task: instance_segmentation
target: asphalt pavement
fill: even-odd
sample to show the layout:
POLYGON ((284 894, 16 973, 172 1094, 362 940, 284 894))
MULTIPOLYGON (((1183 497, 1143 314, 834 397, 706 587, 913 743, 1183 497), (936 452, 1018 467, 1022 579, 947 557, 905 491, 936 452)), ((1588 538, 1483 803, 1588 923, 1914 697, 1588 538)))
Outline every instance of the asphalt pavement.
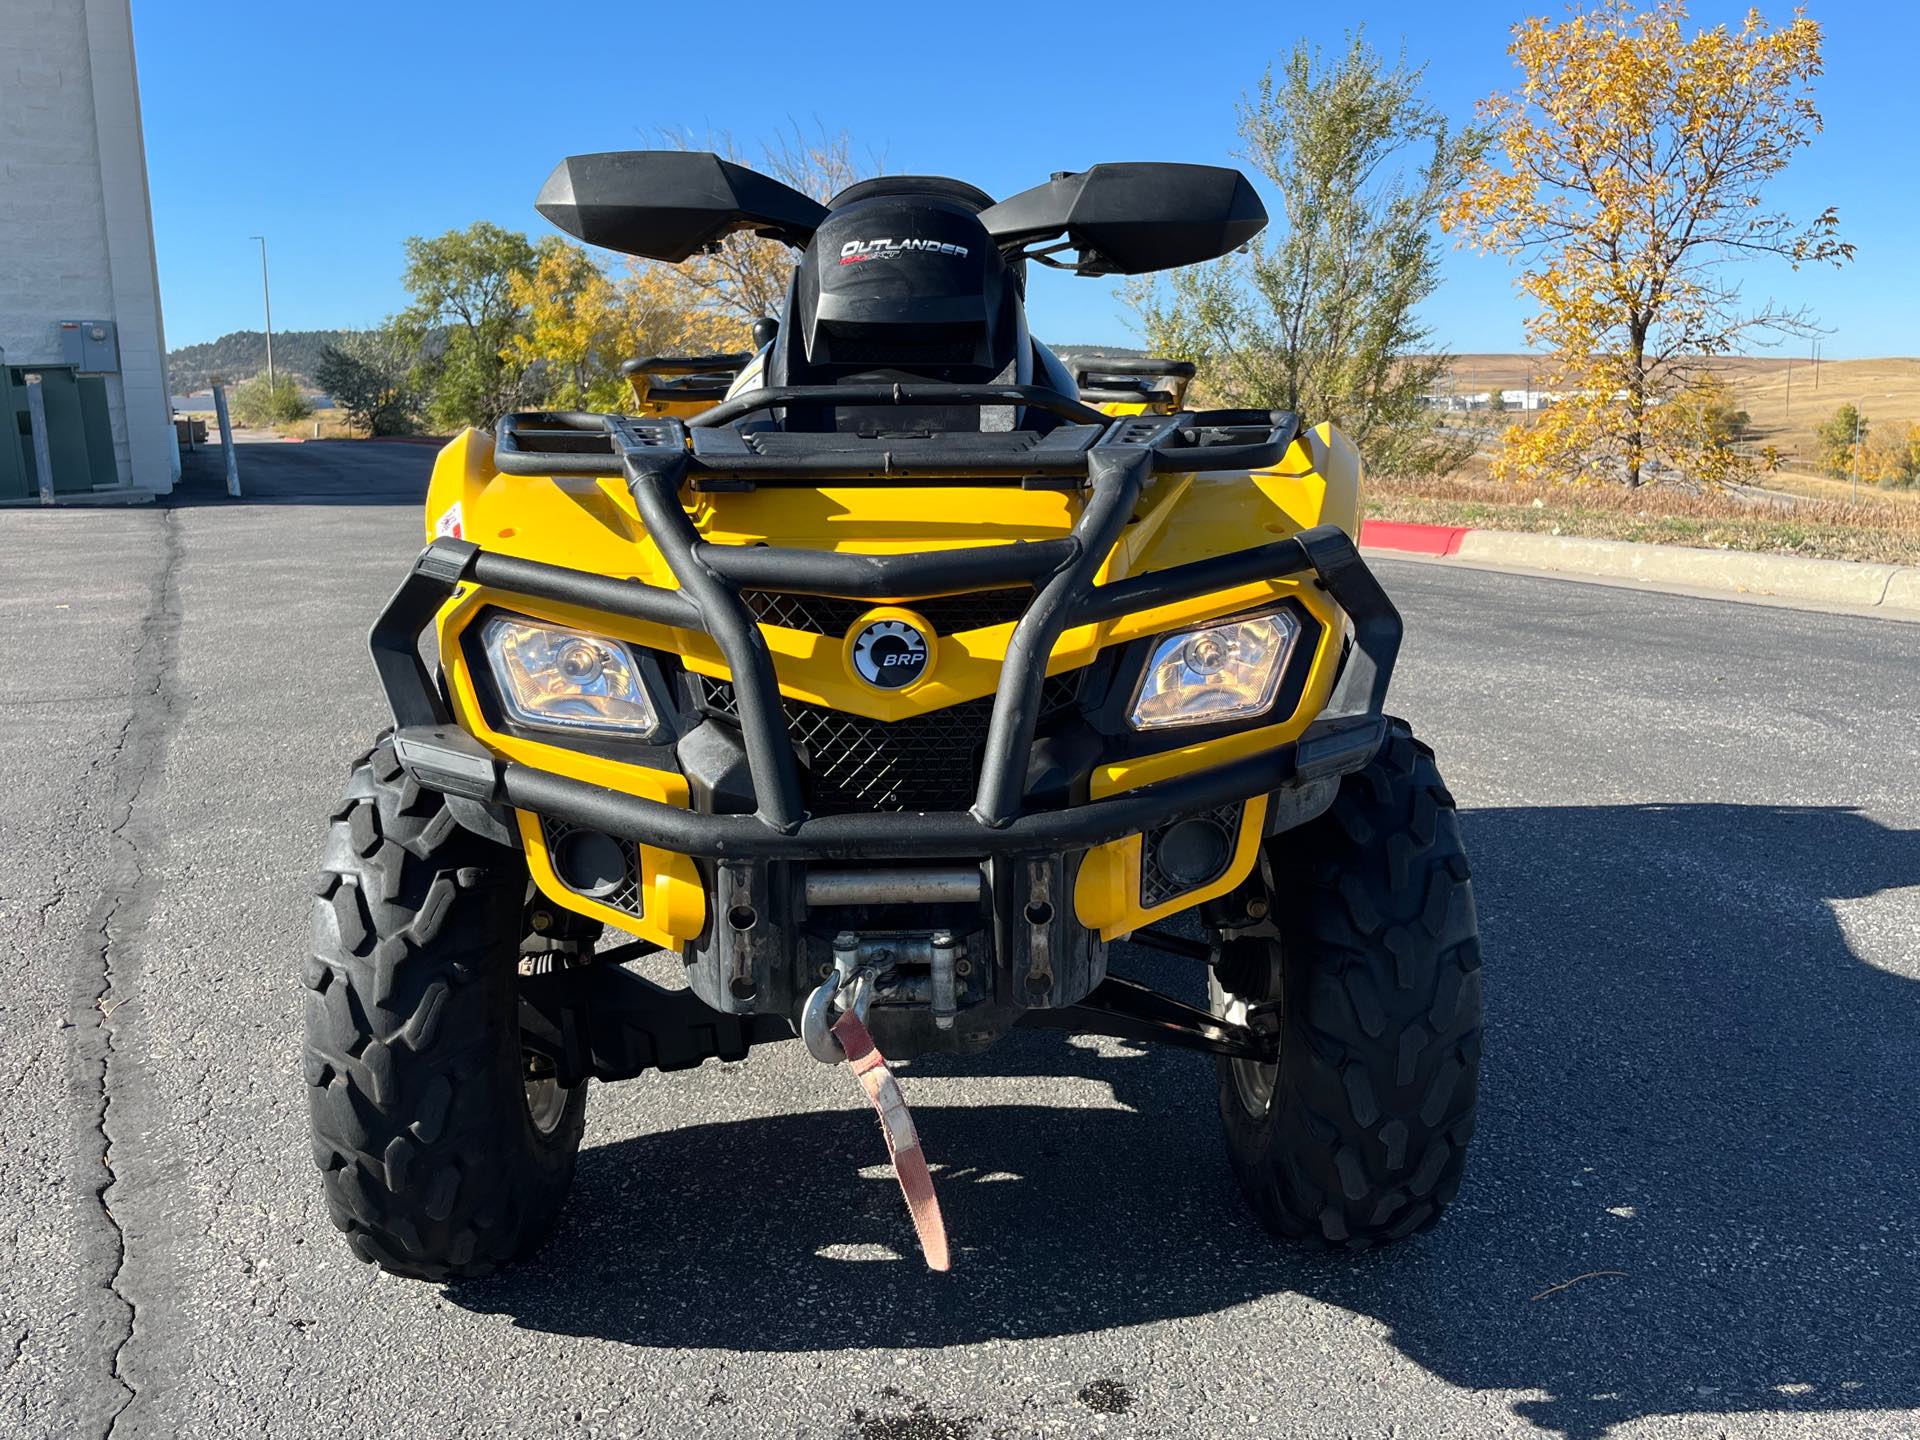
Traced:
MULTIPOLYGON (((1019 1437, 1914 1435, 1920 1408, 1920 626, 1387 560, 1376 565, 1410 625, 1394 703, 1434 745, 1462 808, 1485 934, 1487 1027, 1480 1130, 1462 1197, 1434 1233, 1364 1257, 1309 1255, 1272 1244, 1245 1214, 1226 1171, 1208 1063, 1187 1055, 1024 1032, 980 1060, 905 1067, 957 1250, 950 1277, 922 1270, 871 1119, 851 1079, 790 1047, 595 1091, 572 1203, 552 1243, 503 1276, 444 1288, 385 1277, 355 1261, 327 1223, 308 1149, 299 1050, 307 875, 346 762, 382 722, 364 629, 419 542, 427 448, 319 443, 245 447, 246 501, 201 478, 169 509, 0 513, 0 752, 12 798, 0 818, 0 1432, 10 1436, 803 1436, 831 1440, 1014 1440, 1019 1437)), ((1115 968, 1195 991, 1192 971, 1130 951, 1115 968)))

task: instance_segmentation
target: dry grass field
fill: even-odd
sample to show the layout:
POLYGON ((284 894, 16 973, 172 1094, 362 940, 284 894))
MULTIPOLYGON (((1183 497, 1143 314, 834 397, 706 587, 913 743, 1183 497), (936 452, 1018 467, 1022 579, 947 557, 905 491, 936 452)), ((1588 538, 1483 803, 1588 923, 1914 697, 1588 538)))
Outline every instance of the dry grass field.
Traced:
MULTIPOLYGON (((1713 364, 1750 418, 1749 444, 1776 448, 1785 462, 1746 491, 1703 493, 1657 484, 1634 492, 1606 487, 1525 486, 1493 481, 1488 464, 1500 427, 1529 422, 1519 410, 1454 419, 1480 429, 1484 442, 1458 474, 1441 481, 1370 480, 1369 511, 1380 518, 1903 563, 1920 563, 1920 488, 1890 488, 1835 479, 1818 471, 1816 428, 1844 404, 1853 404, 1877 427, 1920 423, 1920 358, 1822 360, 1817 369, 1805 357, 1729 357, 1713 364)), ((1524 354, 1467 354, 1456 357, 1450 382, 1455 395, 1544 387, 1541 361, 1524 354)))
POLYGON ((1513 531, 1902 564, 1920 564, 1920 506, 1859 504, 1814 499, 1784 503, 1767 497, 1650 486, 1632 492, 1620 486, 1518 485, 1467 472, 1443 479, 1410 481, 1369 475, 1363 497, 1368 518, 1513 531))
MULTIPOLYGON (((1813 431, 1842 404, 1851 403, 1875 423, 1920 422, 1920 358, 1822 360, 1816 368, 1803 356, 1727 357, 1712 364, 1751 418, 1751 441, 1776 447, 1796 470, 1813 466, 1818 453, 1813 431)), ((1455 357, 1452 388, 1459 394, 1542 385, 1542 362, 1525 354, 1466 354, 1455 357)))
MULTIPOLYGON (((276 432, 291 438, 310 439, 338 439, 359 438, 359 432, 350 425, 344 411, 336 409, 324 409, 315 411, 305 419, 273 427, 276 432)), ((175 412, 178 416, 202 418, 206 422, 210 436, 217 436, 216 414, 210 409, 180 409, 175 412)))

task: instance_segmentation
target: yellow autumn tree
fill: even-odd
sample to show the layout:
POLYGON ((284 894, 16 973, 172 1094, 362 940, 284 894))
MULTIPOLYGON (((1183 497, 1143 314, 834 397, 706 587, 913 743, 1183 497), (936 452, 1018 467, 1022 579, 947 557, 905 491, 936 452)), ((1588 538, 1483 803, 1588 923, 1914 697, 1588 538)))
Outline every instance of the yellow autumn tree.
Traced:
POLYGON ((619 372, 622 361, 644 355, 721 352, 743 348, 748 340, 746 324, 720 309, 705 290, 677 268, 633 259, 618 276, 610 274, 581 246, 552 236, 538 245, 531 273, 511 275, 512 299, 527 313, 523 326, 510 338, 510 358, 537 371, 548 408, 616 411, 631 407, 631 390, 619 372))
POLYGON ((1857 473, 1858 479, 1885 487, 1910 486, 1920 480, 1920 426, 1910 422, 1898 422, 1868 428, 1857 443, 1849 448, 1847 459, 1849 474, 1857 473))
POLYGON ((1764 187, 1821 128, 1811 88, 1822 69, 1822 29, 1801 13, 1778 28, 1751 10, 1739 26, 1691 30, 1685 0, 1596 0, 1560 21, 1532 18, 1515 26, 1509 52, 1522 76, 1520 88, 1480 104, 1495 141, 1448 209, 1443 223, 1485 249, 1521 261, 1520 287, 1540 307, 1529 323, 1529 340, 1551 353, 1549 388, 1559 397, 1532 425, 1510 427, 1495 473, 1621 479, 1635 487, 1665 467, 1706 481, 1736 478, 1748 462, 1702 422, 1707 360, 1768 337, 1810 329, 1807 313, 1770 304, 1748 309, 1731 263, 1772 257, 1797 267, 1852 258, 1831 207, 1807 223, 1764 205, 1764 187))

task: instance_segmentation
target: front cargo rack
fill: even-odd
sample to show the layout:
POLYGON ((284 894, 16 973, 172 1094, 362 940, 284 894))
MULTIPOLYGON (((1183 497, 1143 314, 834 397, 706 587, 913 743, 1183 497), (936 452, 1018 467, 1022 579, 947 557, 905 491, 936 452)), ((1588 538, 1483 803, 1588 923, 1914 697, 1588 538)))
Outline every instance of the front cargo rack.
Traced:
POLYGON ((692 489, 734 489, 765 483, 840 484, 909 479, 961 482, 982 479, 1087 483, 1094 456, 1145 453, 1154 471, 1190 472, 1263 469, 1278 464, 1300 431, 1297 416, 1281 410, 1218 410, 1113 417, 1047 387, 1030 385, 957 385, 929 383, 759 387, 687 419, 553 411, 515 413, 502 418, 495 430, 495 468, 504 475, 619 475, 633 449, 685 454, 692 489), (838 407, 1005 407, 1045 413, 1055 421, 1049 428, 938 432, 907 420, 897 431, 878 427, 860 432, 780 427, 775 415, 821 424, 838 407))

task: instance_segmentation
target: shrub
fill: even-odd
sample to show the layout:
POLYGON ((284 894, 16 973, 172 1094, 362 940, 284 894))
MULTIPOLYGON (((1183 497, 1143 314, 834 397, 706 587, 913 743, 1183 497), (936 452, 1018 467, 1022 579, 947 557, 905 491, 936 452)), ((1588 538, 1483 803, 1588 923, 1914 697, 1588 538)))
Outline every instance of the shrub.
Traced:
POLYGON ((231 414, 236 423, 249 428, 270 428, 298 421, 311 415, 311 408, 291 376, 278 376, 271 385, 263 372, 236 386, 230 398, 231 414))

